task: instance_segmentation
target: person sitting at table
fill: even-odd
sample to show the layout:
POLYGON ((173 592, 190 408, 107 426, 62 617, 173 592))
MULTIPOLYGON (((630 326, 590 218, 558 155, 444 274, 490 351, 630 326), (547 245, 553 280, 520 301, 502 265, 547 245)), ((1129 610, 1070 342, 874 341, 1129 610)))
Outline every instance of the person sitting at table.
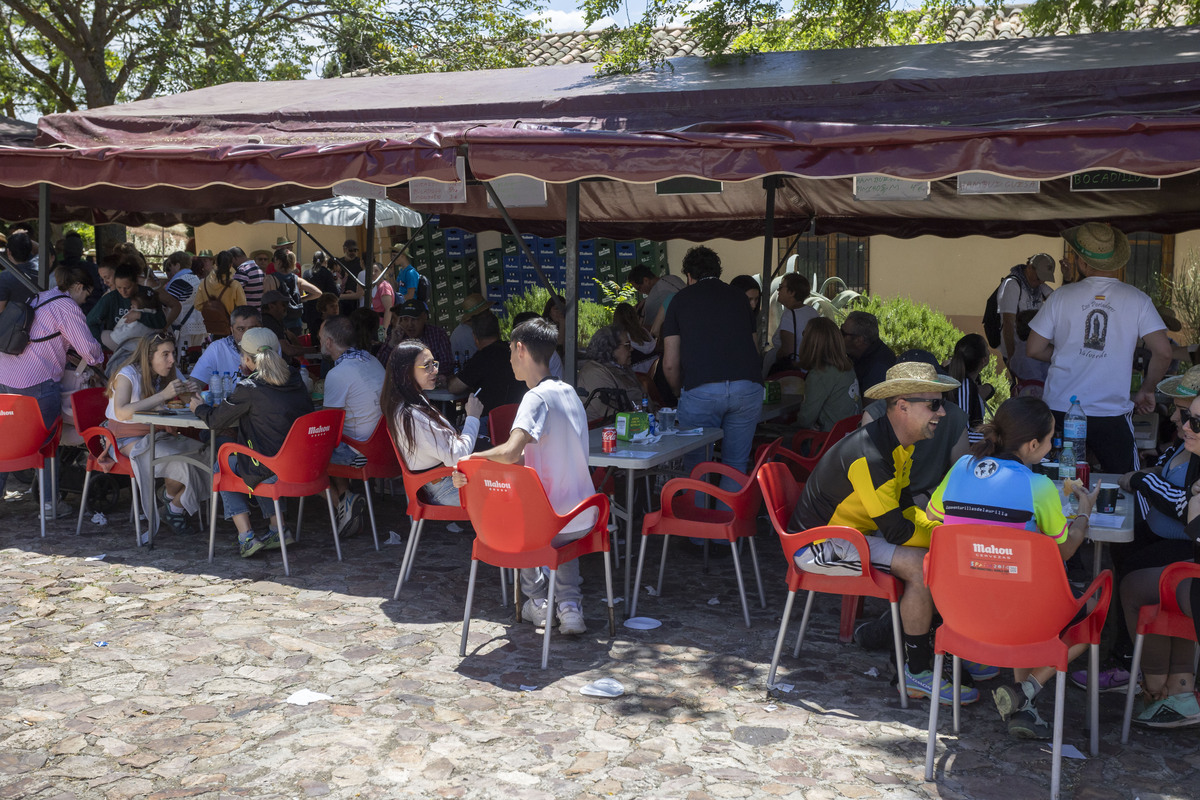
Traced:
MULTIPOLYGON (((923 561, 934 525, 913 499, 909 486, 915 443, 932 437, 945 418, 944 392, 957 387, 957 381, 937 374, 932 365, 904 361, 887 370, 885 379, 867 391, 867 398, 885 400, 886 413, 835 443, 814 466, 790 519, 788 531, 801 531, 828 525, 846 525, 865 534, 872 567, 895 576, 905 584, 899 606, 906 664, 901 665, 910 697, 933 697, 932 598, 923 578, 923 561)), ((860 556, 846 539, 831 538, 816 542, 795 552, 795 567, 806 572, 829 575, 861 575, 860 556)), ((978 691, 964 682, 960 699, 965 704, 978 700, 978 691)), ((952 687, 943 681, 938 699, 943 703, 951 702, 952 687)))
MULTIPOLYGON (((275 334, 265 327, 247 329, 238 344, 241 355, 240 371, 250 377, 239 380, 233 393, 215 408, 194 396, 189 404, 194 414, 213 431, 235 429, 238 443, 268 457, 277 455, 296 420, 314 410, 309 392, 296 368, 290 367, 279 353, 279 341, 275 334)), ((248 558, 263 549, 278 549, 281 528, 286 545, 293 545, 292 534, 275 515, 274 500, 258 494, 257 502, 269 526, 266 536, 256 536, 250 518, 250 510, 244 493, 220 491, 226 519, 232 518, 237 529, 240 555, 248 558)), ((240 453, 229 457, 229 468, 243 479, 249 489, 277 481, 277 476, 255 459, 240 453)), ((280 499, 280 509, 286 515, 286 500, 280 499)))
POLYGON ((846 353, 842 335, 836 323, 823 317, 817 317, 807 322, 795 366, 806 372, 804 400, 796 416, 799 428, 827 431, 838 421, 859 412, 861 400, 853 364, 846 353))
POLYGON ((484 310, 468 319, 476 349, 475 354, 467 359, 458 373, 450 377, 447 383, 447 389, 454 394, 477 393, 485 415, 498 406, 519 403, 527 389, 524 383, 516 380, 512 369, 509 343, 500 338, 499 320, 491 310, 484 310))
POLYGON ((628 334, 613 325, 598 329, 593 335, 579 366, 577 386, 584 398, 589 423, 613 416, 616 412, 640 409, 644 395, 641 385, 630 366, 632 348, 628 334), (628 402, 622 402, 618 396, 623 392, 628 402), (609 390, 599 393, 593 398, 592 393, 598 390, 609 390))
MULTIPOLYGON (((551 376, 558 380, 562 380, 563 368, 563 362, 561 357, 557 348, 551 355, 549 365, 551 376)), ((532 319, 540 318, 547 318, 532 311, 526 311, 519 313, 513 317, 511 328, 514 330, 522 324, 532 319)), ((552 324, 554 320, 549 320, 552 324)))
MULTIPOLYGON (((199 511, 199 493, 206 485, 205 476, 196 468, 179 459, 170 459, 151 465, 150 425, 129 422, 135 413, 161 410, 173 401, 172 405, 181 405, 187 394, 197 391, 198 385, 182 378, 176 371, 176 343, 171 333, 160 331, 140 340, 132 356, 110 379, 106 392, 108 400, 105 425, 116 435, 118 450, 131 459, 146 517, 151 518, 155 500, 153 478, 164 477, 164 490, 159 498, 166 507, 161 519, 176 533, 184 536, 197 530, 191 517, 199 511)), ((184 456, 201 451, 202 442, 160 428, 156 432, 153 446, 155 459, 173 455, 184 456)))
MULTIPOLYGON (((462 458, 473 452, 478 434, 483 405, 475 395, 468 396, 465 403, 466 419, 461 433, 429 402, 424 393, 435 388, 439 364, 429 349, 419 340, 409 339, 399 343, 390 356, 383 391, 382 412, 387 420, 392 437, 410 472, 421 472, 441 465, 452 467, 462 458)), ((437 505, 459 505, 459 490, 453 485, 450 475, 424 485, 420 491, 425 501, 437 505)))
POLYGON ((627 303, 621 303, 614 309, 613 326, 629 337, 631 350, 631 365, 634 372, 639 374, 648 373, 656 367, 659 361, 654 358, 657 348, 657 340, 642 323, 634 307, 627 303))
MULTIPOLYGON (((1135 632, 1140 607, 1159 603, 1158 582, 1164 567, 1177 561, 1192 561, 1200 514, 1200 493, 1196 492, 1200 463, 1200 367, 1193 367, 1184 375, 1165 379, 1156 390, 1172 399, 1174 408, 1171 419, 1176 425, 1182 441, 1161 456, 1154 468, 1126 473, 1120 480, 1120 487, 1135 496, 1134 542, 1111 546, 1126 630, 1135 632)), ((1193 642, 1184 639, 1146 636, 1141 664, 1143 705, 1134 716, 1134 722, 1151 727, 1175 727, 1200 723, 1200 713, 1194 693, 1193 642)), ((1189 581, 1183 581, 1179 589, 1180 608, 1187 613, 1200 602, 1194 589, 1189 597, 1189 581)))
POLYGON ((811 292, 810 282, 797 272, 789 272, 782 277, 778 290, 778 299, 783 308, 779 325, 772 338, 774 362, 771 368, 771 373, 795 369, 797 363, 801 346, 809 324, 821 315, 816 308, 805 303, 811 292))
MULTIPOLYGON (((951 397, 952 401, 966 412, 970 429, 974 430, 984 423, 986 403, 994 393, 994 386, 980 383, 980 374, 990 359, 990 352, 986 341, 982 335, 973 333, 966 335, 959 339, 946 366, 946 372, 960 382, 960 387, 951 397)), ((969 434, 971 441, 978 441, 980 436, 969 434)))
POLYGON ((230 335, 217 340, 205 348, 193 368, 190 377, 199 384, 211 386, 213 374, 231 373, 234 377, 240 376, 241 353, 238 346, 245 332, 262 324, 260 310, 250 306, 242 305, 233 309, 230 318, 230 335))
MULTIPOLYGON (((926 511, 930 520, 947 524, 976 523, 1003 525, 1054 538, 1063 561, 1071 557, 1082 543, 1097 496, 1076 485, 1074 492, 1079 501, 1079 514, 1067 525, 1059 492, 1050 477, 1032 472, 1031 466, 1040 462, 1052 447, 1055 421, 1051 410, 1041 399, 1027 396, 1008 399, 998 409, 991 422, 982 427, 982 438, 968 454, 959 459, 936 489, 926 511)), ((1055 666, 1015 669, 1013 685, 1002 685, 992 693, 995 705, 1011 736, 1022 739, 1051 739, 1051 728, 1039 715, 1035 703, 1040 690, 1056 675, 1055 666)), ((1068 652, 1071 660, 1086 652, 1087 644, 1075 644, 1068 652)))
POLYGON ((101 342, 112 354, 107 365, 109 375, 129 360, 141 339, 153 334, 155 330, 142 322, 142 316, 161 310, 156 297, 143 287, 138 287, 130 298, 130 308, 112 331, 102 331, 101 342))

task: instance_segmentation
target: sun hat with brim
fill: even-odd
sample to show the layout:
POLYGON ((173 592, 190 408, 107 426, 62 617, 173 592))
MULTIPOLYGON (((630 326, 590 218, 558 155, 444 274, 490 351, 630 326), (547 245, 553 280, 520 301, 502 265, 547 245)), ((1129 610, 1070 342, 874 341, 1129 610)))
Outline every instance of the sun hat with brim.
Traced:
POLYGON ((274 246, 277 249, 281 247, 288 246, 295 244, 295 241, 282 236, 278 236, 274 246))
POLYGON ((464 310, 460 318, 460 324, 464 324, 474 317, 493 307, 495 303, 488 300, 478 293, 471 293, 459 304, 464 310))
POLYGON ((1156 309, 1168 330, 1172 332, 1178 332, 1182 330, 1182 324, 1174 310, 1166 306, 1156 305, 1156 309))
POLYGON ((258 327, 247 330, 243 335, 239 345, 242 352, 252 356, 265 352, 277 352, 279 348, 279 341, 275 333, 268 328, 258 327))
POLYGON ((947 376, 939 375, 934 367, 928 364, 914 361, 898 363, 888 370, 884 381, 869 388, 865 393, 866 398, 874 400, 930 392, 942 393, 960 387, 960 382, 947 376))
POLYGON ((1174 399, 1193 399, 1200 395, 1200 366, 1195 366, 1190 368, 1182 375, 1170 377, 1160 382, 1157 386, 1157 391, 1174 399))
POLYGON ((260 254, 268 257, 269 259, 273 255, 272 251, 265 249, 257 249, 252 251, 249 255, 251 259, 256 259, 260 254))
POLYGON ((1105 223, 1090 222, 1063 231, 1061 236, 1084 261, 1095 269, 1108 272, 1119 270, 1127 264, 1130 254, 1128 240, 1124 233, 1105 223))

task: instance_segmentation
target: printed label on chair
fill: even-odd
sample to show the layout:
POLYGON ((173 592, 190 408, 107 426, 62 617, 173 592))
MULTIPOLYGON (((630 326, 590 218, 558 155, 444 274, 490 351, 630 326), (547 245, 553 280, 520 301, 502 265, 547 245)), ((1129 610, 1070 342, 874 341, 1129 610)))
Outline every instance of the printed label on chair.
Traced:
POLYGON ((958 562, 960 574, 992 579, 1028 582, 1031 578, 1031 552, 1030 543, 1018 541, 1000 543, 982 542, 961 537, 958 542, 958 562))

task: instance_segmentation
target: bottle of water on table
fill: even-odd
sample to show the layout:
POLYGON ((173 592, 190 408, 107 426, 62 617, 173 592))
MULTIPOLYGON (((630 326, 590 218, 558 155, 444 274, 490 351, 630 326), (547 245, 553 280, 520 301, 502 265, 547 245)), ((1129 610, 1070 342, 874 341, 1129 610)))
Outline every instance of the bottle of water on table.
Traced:
MULTIPOLYGON (((1074 454, 1072 441, 1066 440, 1063 445, 1059 460, 1059 479, 1064 481, 1076 479, 1076 459, 1074 454)), ((1072 514, 1077 513, 1078 501, 1073 492, 1066 495, 1066 500, 1072 514)))
POLYGON ((1071 396, 1071 404, 1064 420, 1064 444, 1068 442, 1072 444, 1075 458, 1077 463, 1086 463, 1087 419, 1076 396, 1071 396))

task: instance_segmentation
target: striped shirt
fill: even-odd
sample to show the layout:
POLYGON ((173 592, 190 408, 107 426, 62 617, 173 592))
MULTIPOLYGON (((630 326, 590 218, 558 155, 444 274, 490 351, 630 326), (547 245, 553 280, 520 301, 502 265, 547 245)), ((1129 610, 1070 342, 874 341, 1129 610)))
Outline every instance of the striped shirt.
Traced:
POLYGON ((258 309, 261 305, 261 298, 263 294, 264 273, 254 260, 249 260, 244 262, 236 268, 233 277, 242 285, 246 298, 246 304, 258 309))
POLYGON ((0 353, 0 385, 16 388, 28 388, 47 381, 60 381, 65 368, 68 346, 76 351, 89 364, 100 364, 103 360, 102 347, 91 334, 81 309, 68 295, 57 288, 53 288, 37 295, 30 304, 36 309, 30 333, 31 339, 49 336, 57 332, 61 334, 42 342, 30 342, 22 354, 15 356, 0 353), (48 302, 57 297, 67 297, 66 301, 48 302))

